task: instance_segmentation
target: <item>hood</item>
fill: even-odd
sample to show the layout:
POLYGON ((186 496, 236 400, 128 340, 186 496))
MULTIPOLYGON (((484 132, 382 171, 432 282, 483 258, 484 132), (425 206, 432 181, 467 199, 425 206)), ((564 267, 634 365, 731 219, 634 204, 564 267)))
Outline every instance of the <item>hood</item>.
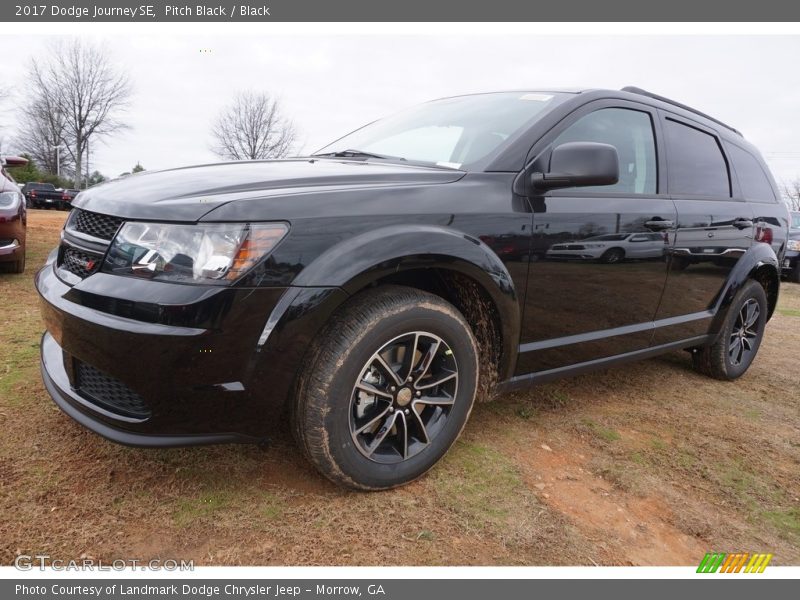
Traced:
POLYGON ((270 197, 276 197, 276 201, 293 194, 329 188, 335 190, 362 187, 382 187, 448 183, 459 179, 465 175, 463 171, 396 164, 334 159, 307 159, 231 162, 135 174, 98 185, 80 193, 73 202, 73 206, 100 213, 135 219, 154 219, 170 221, 196 221, 212 210, 231 201, 270 197))

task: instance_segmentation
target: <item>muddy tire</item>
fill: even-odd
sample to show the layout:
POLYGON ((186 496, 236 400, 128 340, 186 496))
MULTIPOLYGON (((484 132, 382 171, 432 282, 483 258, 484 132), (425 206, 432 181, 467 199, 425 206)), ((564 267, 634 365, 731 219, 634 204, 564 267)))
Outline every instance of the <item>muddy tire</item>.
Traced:
POLYGON ((737 293, 730 307, 718 339, 712 346, 697 349, 692 353, 693 366, 697 371, 720 380, 734 380, 746 372, 756 355, 763 337, 768 308, 766 294, 762 286, 756 281, 750 280, 737 293))
POLYGON ((292 428, 297 442, 309 459, 323 475, 339 485, 360 490, 382 490, 405 484, 423 475, 444 455, 458 437, 470 414, 477 390, 479 369, 477 343, 470 328, 459 311, 438 296, 403 286, 384 286, 356 295, 333 317, 311 348, 302 368, 292 409, 292 428))

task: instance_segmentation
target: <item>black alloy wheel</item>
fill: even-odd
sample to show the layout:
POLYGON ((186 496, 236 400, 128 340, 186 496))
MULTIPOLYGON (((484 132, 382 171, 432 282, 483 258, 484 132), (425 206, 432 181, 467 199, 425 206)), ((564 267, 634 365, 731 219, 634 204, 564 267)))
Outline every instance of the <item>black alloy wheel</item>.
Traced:
POLYGON ((754 280, 748 280, 733 298, 718 336, 711 346, 692 349, 692 360, 694 368, 700 372, 720 380, 733 380, 744 374, 755 358, 762 340, 766 324, 768 307, 766 293, 761 284, 754 280))
POLYGON ((388 342, 367 361, 353 389, 350 414, 350 432, 357 449, 370 460, 385 464, 397 463, 413 457, 426 448, 442 430, 455 402, 458 386, 458 367, 452 350, 438 335, 424 331, 414 331, 400 336, 388 342))
POLYGON ((729 337, 729 358, 732 365, 737 366, 746 361, 751 361, 756 348, 756 343, 760 336, 758 328, 761 309, 757 301, 753 298, 748 298, 739 311, 729 337))
POLYGON ((298 378, 295 401, 292 407, 293 430, 298 444, 319 471, 337 484, 360 490, 382 490, 405 484, 422 475, 435 465, 454 443, 468 419, 477 392, 479 371, 477 341, 460 311, 440 297, 408 286, 385 285, 353 296, 329 321, 310 349, 298 378))

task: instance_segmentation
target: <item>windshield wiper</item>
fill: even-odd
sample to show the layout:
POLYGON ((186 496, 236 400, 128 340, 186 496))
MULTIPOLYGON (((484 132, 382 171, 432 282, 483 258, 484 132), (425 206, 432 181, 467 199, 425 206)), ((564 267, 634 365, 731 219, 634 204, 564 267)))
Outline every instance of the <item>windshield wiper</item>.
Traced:
POLYGON ((395 160, 401 160, 405 161, 407 159, 400 157, 391 157, 377 154, 355 149, 348 149, 346 150, 311 155, 317 157, 323 157, 352 158, 358 157, 371 158, 386 160, 390 159, 395 160))

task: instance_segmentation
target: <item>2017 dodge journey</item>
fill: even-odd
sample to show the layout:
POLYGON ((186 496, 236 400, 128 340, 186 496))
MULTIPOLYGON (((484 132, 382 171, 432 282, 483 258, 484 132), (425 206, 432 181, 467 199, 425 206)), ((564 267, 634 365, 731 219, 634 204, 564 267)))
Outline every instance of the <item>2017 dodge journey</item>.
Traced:
POLYGON ((696 110, 636 88, 619 91, 529 91, 479 94, 432 101, 363 127, 310 156, 293 159, 216 164, 139 174, 93 187, 76 197, 59 245, 35 279, 47 328, 42 345, 42 374, 48 390, 62 411, 99 434, 122 444, 153 446, 262 441, 273 428, 289 425, 308 459, 333 482, 359 489, 383 489, 409 482, 431 468, 457 439, 477 399, 570 374, 680 349, 690 350, 695 368, 717 379, 734 380, 750 367, 776 304, 789 217, 761 155, 738 131, 696 110))

